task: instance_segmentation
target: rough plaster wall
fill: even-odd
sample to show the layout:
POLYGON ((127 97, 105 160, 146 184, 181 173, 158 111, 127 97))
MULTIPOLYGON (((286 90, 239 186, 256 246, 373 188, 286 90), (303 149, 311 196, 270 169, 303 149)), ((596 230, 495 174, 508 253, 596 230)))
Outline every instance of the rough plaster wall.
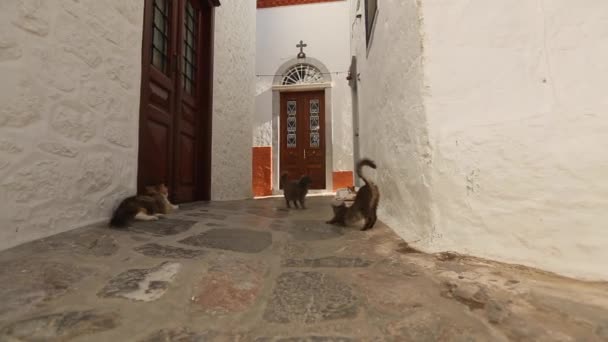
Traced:
POLYGON ((213 108, 212 200, 242 199, 252 197, 251 182, 252 169, 251 130, 255 104, 255 55, 256 1, 224 1, 220 7, 216 8, 215 33, 214 89, 213 108))
POLYGON ((431 233, 430 192, 429 164, 431 160, 422 95, 422 63, 418 11, 416 1, 410 0, 379 2, 379 10, 372 43, 368 56, 366 48, 364 19, 355 19, 357 0, 353 4, 353 28, 352 39, 353 53, 357 55, 360 78, 358 85, 360 133, 360 156, 372 158, 377 164, 379 169, 375 172, 367 167, 363 172, 375 179, 381 189, 380 214, 381 219, 388 224, 401 236, 409 241, 428 240, 431 233))
MULTIPOLYGON (((349 45, 349 34, 350 30, 348 1, 333 2, 262 9, 257 11, 257 32, 256 75, 274 75, 282 64, 296 57, 299 50, 294 46, 302 39, 308 45, 305 49, 307 56, 318 59, 332 72, 346 72, 350 64, 349 45)), ((332 146, 333 170, 353 170, 351 97, 346 74, 332 74, 332 130, 333 137, 332 146)), ((272 146, 272 89, 273 76, 258 76, 256 82, 256 112, 253 124, 253 146, 272 146)))
POLYGON ((140 89, 141 41, 143 22, 143 1, 107 0, 103 2, 91 0, 13 0, 0 3, 0 249, 64 231, 109 217, 119 198, 134 192, 136 183, 138 115, 140 89))
MULTIPOLYGON (((253 123, 253 147, 272 146, 272 92, 273 78, 268 76, 256 76, 256 89, 255 112, 253 123)), ((256 74, 260 74, 262 71, 256 68, 256 74)), ((260 51, 256 51, 256 56, 260 56, 260 51)), ((259 42, 261 38, 258 34, 257 41, 259 42)), ((276 65, 277 70, 281 65, 276 65)), ((274 74, 276 70, 271 73, 274 74)))
POLYGON ((608 98, 605 93, 608 82, 608 3, 604 0, 538 0, 532 1, 490 0, 455 1, 425 0, 423 4, 425 40, 425 72, 428 89, 426 105, 435 153, 433 157, 433 185, 437 230, 429 246, 433 250, 450 249, 503 260, 536 266, 567 275, 593 279, 608 279, 608 229, 608 153, 608 98))
POLYGON ((333 171, 350 171, 354 169, 353 152, 353 136, 351 92, 346 79, 346 75, 340 74, 333 77, 337 79, 333 82, 336 86, 332 89, 332 139, 333 171))

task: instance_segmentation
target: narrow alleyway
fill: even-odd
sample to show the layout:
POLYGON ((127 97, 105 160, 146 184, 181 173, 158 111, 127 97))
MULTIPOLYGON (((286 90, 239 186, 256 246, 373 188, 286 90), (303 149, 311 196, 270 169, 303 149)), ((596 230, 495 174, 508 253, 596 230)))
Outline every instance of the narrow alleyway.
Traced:
POLYGON ((285 210, 283 199, 204 203, 185 206, 169 218, 151 223, 137 223, 128 231, 110 230, 104 227, 81 229, 0 252, 0 341, 395 341, 608 341, 608 285, 603 283, 584 283, 525 268, 451 254, 425 255, 412 250, 387 227, 380 225, 366 233, 350 228, 341 229, 321 223, 330 216, 329 197, 309 198, 309 210, 285 210))

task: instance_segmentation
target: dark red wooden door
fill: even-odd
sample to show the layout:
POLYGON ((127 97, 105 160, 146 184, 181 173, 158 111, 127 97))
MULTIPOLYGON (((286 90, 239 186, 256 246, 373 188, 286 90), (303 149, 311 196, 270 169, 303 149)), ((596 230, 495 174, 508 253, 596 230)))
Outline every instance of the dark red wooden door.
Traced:
POLYGON ((179 55, 178 71, 179 75, 176 115, 176 145, 175 166, 176 172, 174 184, 175 190, 175 197, 177 202, 190 201, 196 199, 196 179, 195 175, 197 171, 196 154, 196 147, 200 140, 197 133, 198 121, 198 114, 200 110, 200 96, 198 91, 200 77, 198 73, 199 63, 199 47, 206 42, 201 41, 200 28, 201 14, 200 1, 188 0, 180 2, 180 10, 179 41, 178 47, 179 55))
POLYGON ((140 128, 138 186, 140 191, 147 185, 163 182, 169 186, 171 198, 178 203, 208 198, 210 159, 206 154, 210 153, 211 64, 212 26, 212 7, 198 0, 145 0, 144 32, 143 43, 142 90, 140 112, 140 128))
POLYGON ((325 172, 325 107, 323 90, 312 92, 281 93, 281 147, 280 167, 281 173, 287 170, 289 179, 297 179, 303 175, 309 175, 313 181, 311 189, 325 189, 326 185, 325 172))

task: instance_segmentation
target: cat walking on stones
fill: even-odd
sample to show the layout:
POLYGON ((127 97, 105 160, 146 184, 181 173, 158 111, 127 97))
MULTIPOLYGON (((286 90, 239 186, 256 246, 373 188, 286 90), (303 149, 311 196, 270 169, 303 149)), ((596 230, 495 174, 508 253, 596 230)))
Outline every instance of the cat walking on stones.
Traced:
POLYGON ((110 222, 110 227, 122 228, 129 224, 133 220, 150 221, 157 220, 170 212, 180 207, 171 203, 168 198, 168 188, 163 184, 158 185, 146 186, 144 195, 138 195, 129 197, 123 200, 114 212, 110 222))
POLYGON ((345 225, 363 218, 366 222, 361 230, 367 230, 373 228, 377 220, 377 211, 380 195, 377 185, 365 177, 362 173, 362 167, 367 166, 376 169, 376 165, 371 159, 361 159, 357 165, 356 173, 366 183, 357 193, 353 204, 348 208, 344 202, 337 204, 332 204, 334 217, 326 223, 333 224, 345 225))
POLYGON ((284 195, 287 207, 287 208, 291 208, 290 201, 294 203, 295 207, 298 208, 298 201, 302 208, 306 210, 305 202, 305 198, 312 182, 311 178, 308 176, 303 176, 297 181, 288 181, 286 172, 281 175, 280 181, 283 186, 284 195))

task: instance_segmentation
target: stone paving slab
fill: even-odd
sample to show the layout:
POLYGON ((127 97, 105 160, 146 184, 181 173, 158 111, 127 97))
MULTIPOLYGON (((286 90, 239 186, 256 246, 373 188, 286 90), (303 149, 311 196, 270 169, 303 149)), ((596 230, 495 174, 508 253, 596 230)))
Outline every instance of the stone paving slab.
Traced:
POLYGON ((191 220, 184 220, 163 218, 155 221, 136 221, 130 226, 129 230, 133 232, 151 234, 149 235, 159 236, 176 235, 184 232, 189 230, 196 222, 191 220))
POLYGON ((359 258, 352 258, 338 257, 333 256, 329 257, 312 259, 285 259, 282 263, 282 267, 303 268, 341 268, 362 267, 366 267, 370 266, 373 262, 359 258))
POLYGON ((191 236, 178 242, 192 246, 219 249, 245 253, 258 253, 269 247, 272 243, 272 235, 267 232, 261 232, 245 229, 212 229, 204 233, 197 235, 191 236))
POLYGON ((118 251, 119 247, 115 239, 108 233, 106 229, 90 229, 85 231, 79 230, 72 232, 68 232, 32 242, 31 247, 39 252, 58 252, 60 251, 74 254, 96 256, 109 256, 113 255, 118 251))
POLYGON ((341 237, 344 233, 344 229, 341 227, 327 224, 324 222, 320 222, 317 220, 294 220, 291 226, 288 227, 287 232, 292 236, 294 240, 303 241, 311 241, 333 239, 341 237))
POLYGON ((29 312, 38 305, 60 297, 74 290, 76 284, 93 273, 93 269, 83 266, 46 260, 33 260, 8 261, 0 262, 0 308, 0 318, 4 315, 11 315, 29 312))
POLYGON ((277 279, 274 291, 264 314, 264 319, 269 322, 280 323, 313 323, 323 321, 354 318, 359 310, 359 301, 351 287, 329 274, 317 272, 287 272, 280 275, 277 279))
POLYGON ((362 232, 356 227, 335 227, 324 223, 331 215, 330 198, 315 197, 308 200, 306 210, 286 210, 282 198, 223 202, 202 202, 184 205, 166 219, 153 222, 136 222, 127 230, 113 230, 103 225, 73 231, 23 245, 0 253, 0 341, 181 341, 329 342, 380 341, 608 341, 608 284, 581 282, 521 266, 504 264, 449 252, 431 255, 420 252, 403 241, 381 222, 371 231, 362 232))
POLYGON ((155 243, 150 243, 133 248, 135 249, 133 250, 147 256, 159 258, 178 259, 190 259, 202 257, 206 252, 202 250, 196 250, 188 249, 166 245, 162 245, 155 243))
POLYGON ((254 305, 260 294, 263 289, 265 275, 269 266, 263 262, 254 260, 230 257, 224 255, 212 261, 210 266, 207 272, 203 274, 197 286, 194 287, 195 291, 195 296, 191 299, 196 306, 193 310, 200 310, 213 315, 222 315, 241 312, 245 311, 254 305))
POLYGON ((107 298, 114 297, 120 297, 138 301, 143 301, 147 302, 159 299, 167 290, 181 266, 179 263, 165 262, 152 268, 144 269, 132 269, 121 273, 114 277, 99 291, 98 296, 107 298))
POLYGON ((88 311, 71 311, 34 317, 33 318, 21 320, 10 324, 0 330, 0 337, 9 341, 66 341, 79 336, 93 334, 97 332, 115 328, 120 323, 119 319, 116 315, 109 313, 101 313, 90 310, 88 311))
POLYGON ((199 219, 224 220, 228 217, 225 215, 218 214, 208 213, 206 209, 205 211, 196 211, 185 213, 182 215, 199 219))
POLYGON ((256 342, 353 342, 358 340, 346 337, 322 336, 305 336, 303 337, 276 338, 259 338, 254 341, 256 342))
POLYGON ((239 335, 228 334, 216 331, 195 332, 187 328, 177 328, 175 329, 163 329, 139 341, 142 342, 187 342, 226 341, 236 341, 241 340, 239 335))

